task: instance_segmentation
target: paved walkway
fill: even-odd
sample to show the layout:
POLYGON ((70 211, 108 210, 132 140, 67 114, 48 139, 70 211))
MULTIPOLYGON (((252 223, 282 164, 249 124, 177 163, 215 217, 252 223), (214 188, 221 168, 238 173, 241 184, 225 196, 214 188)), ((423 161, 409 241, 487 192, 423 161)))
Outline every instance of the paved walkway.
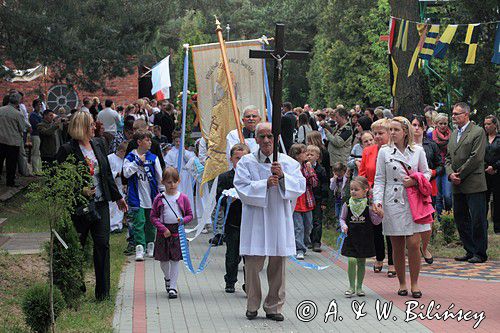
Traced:
POLYGON ((42 253, 44 244, 51 238, 49 232, 36 232, 32 233, 11 233, 1 234, 9 239, 0 247, 1 250, 5 250, 10 254, 33 254, 42 253))
MULTIPOLYGON (((478 319, 462 320, 413 320, 405 323, 406 302, 412 298, 396 296, 397 280, 387 278, 385 274, 375 274, 368 266, 365 281, 366 298, 345 299, 343 294, 347 287, 346 265, 343 259, 321 272, 306 270, 291 262, 287 263, 286 282, 286 302, 283 311, 285 322, 274 322, 266 319, 262 308, 257 319, 250 321, 245 318, 246 298, 238 281, 236 294, 224 293, 224 262, 225 246, 212 249, 209 265, 203 273, 195 276, 182 266, 178 285, 179 299, 169 300, 164 288, 163 275, 157 262, 151 259, 138 263, 130 261, 122 274, 113 323, 116 332, 245 332, 268 331, 291 332, 357 332, 361 331, 378 332, 430 332, 471 331, 478 319), (376 303, 393 305, 389 318, 377 320, 376 303), (300 306, 302 317, 317 313, 308 323, 297 319, 296 308, 305 301, 315 302, 317 311, 312 307, 300 306), (366 315, 356 320, 352 306, 359 307, 360 302, 366 302, 362 309, 366 315), (335 304, 338 311, 336 322, 333 315, 324 320, 328 308, 335 309, 335 304)), ((500 303, 498 299, 500 284, 496 281, 454 279, 424 275, 421 279, 421 287, 425 295, 419 302, 424 306, 423 310, 414 309, 409 311, 424 314, 431 300, 440 305, 438 310, 434 309, 429 312, 442 314, 449 306, 454 314, 460 309, 473 311, 468 316, 472 317, 473 313, 484 311, 486 317, 475 331, 491 332, 500 330, 500 303)), ((208 235, 201 235, 190 247, 194 264, 198 264, 207 246, 208 235)), ((325 251, 321 254, 308 252, 307 261, 323 265, 331 264, 331 251, 325 251)), ((268 289, 264 270, 262 274, 264 294, 268 289)), ((239 279, 244 278, 240 267, 239 279)))

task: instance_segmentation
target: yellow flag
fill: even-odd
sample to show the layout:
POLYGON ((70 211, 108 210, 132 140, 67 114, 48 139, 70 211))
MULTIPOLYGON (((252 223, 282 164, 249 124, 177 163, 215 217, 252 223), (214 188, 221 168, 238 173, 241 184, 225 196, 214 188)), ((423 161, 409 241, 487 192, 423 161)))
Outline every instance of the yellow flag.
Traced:
POLYGON ((236 128, 234 117, 232 110, 231 101, 225 72, 221 59, 217 74, 216 99, 216 103, 212 109, 211 116, 211 123, 208 140, 208 156, 205 165, 202 183, 203 184, 212 180, 222 173, 228 171, 228 164, 226 156, 226 138, 228 133, 232 130, 236 128))
POLYGON ((419 42, 415 48, 412 58, 409 65, 407 77, 410 77, 413 73, 416 62, 418 58, 419 53, 424 43, 424 42, 428 27, 426 24, 417 24, 417 30, 420 36, 420 38, 419 42))
POLYGON ((396 63, 393 57, 391 55, 392 71, 393 80, 392 87, 392 95, 395 96, 396 96, 396 86, 398 74, 398 68, 396 63))
POLYGON ((480 24, 469 24, 467 30, 465 39, 464 43, 469 45, 467 57, 465 63, 466 64, 474 64, 475 62, 479 36, 481 32, 481 28, 480 24))

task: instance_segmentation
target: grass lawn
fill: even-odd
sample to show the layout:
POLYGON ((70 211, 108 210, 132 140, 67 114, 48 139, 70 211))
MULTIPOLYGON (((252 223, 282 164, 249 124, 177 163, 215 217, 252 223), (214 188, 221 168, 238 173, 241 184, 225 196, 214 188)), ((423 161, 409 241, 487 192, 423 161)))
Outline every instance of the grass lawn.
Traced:
MULTIPOLYGON (((37 282, 46 281, 48 269, 45 254, 35 255, 11 255, 1 252, 0 259, 0 332, 29 332, 28 328, 24 323, 24 318, 21 308, 22 298, 27 288, 37 282)), ((111 299, 100 303, 94 301, 94 278, 93 267, 89 267, 86 271, 86 278, 87 292, 78 310, 65 309, 55 323, 58 332, 112 332, 112 323, 114 311, 114 302, 117 293, 120 274, 128 258, 121 253, 126 246, 125 234, 111 235, 110 245, 111 251, 111 299)), ((0 207, 0 217, 8 217, 7 223, 4 228, 4 232, 33 232, 48 231, 48 221, 43 219, 43 212, 38 216, 29 217, 23 214, 24 191, 6 203, 2 203, 0 207)))
MULTIPOLYGON (((431 240, 429 249, 435 258, 448 258, 452 259, 456 256, 463 255, 464 251, 459 241, 453 242, 450 244, 446 245, 444 241, 441 233, 438 233, 435 239, 431 240)), ((488 256, 489 260, 500 260, 500 236, 494 234, 492 222, 489 224, 488 239, 488 256)), ((335 229, 329 228, 324 228, 322 240, 326 244, 333 248, 336 248, 336 244, 338 233, 335 229)), ((458 233, 457 238, 458 240, 458 233)))

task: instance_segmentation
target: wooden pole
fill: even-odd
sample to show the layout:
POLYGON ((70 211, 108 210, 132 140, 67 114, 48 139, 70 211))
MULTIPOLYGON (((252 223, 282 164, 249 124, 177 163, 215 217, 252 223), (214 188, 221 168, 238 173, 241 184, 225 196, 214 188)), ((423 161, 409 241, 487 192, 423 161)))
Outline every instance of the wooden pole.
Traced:
POLYGON ((222 59, 225 71, 228 84, 229 91, 231 99, 232 108, 238 134, 241 143, 245 143, 244 138, 242 132, 241 124, 238 107, 237 105, 235 93, 228 61, 227 56, 225 44, 222 33, 222 29, 216 16, 216 24, 217 26, 216 31, 221 51, 222 59))

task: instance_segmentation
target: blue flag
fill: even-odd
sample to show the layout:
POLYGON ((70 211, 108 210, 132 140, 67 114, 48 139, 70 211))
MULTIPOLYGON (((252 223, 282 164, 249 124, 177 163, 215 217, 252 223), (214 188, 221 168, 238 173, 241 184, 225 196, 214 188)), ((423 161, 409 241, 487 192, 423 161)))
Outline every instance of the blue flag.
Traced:
POLYGON ((187 102, 188 88, 188 84, 189 62, 189 48, 186 47, 185 53, 183 78, 184 80, 183 84, 182 107, 182 124, 181 131, 180 144, 178 156, 178 165, 177 169, 180 175, 181 170, 184 152, 184 148, 185 142, 184 144, 186 125, 187 102))

